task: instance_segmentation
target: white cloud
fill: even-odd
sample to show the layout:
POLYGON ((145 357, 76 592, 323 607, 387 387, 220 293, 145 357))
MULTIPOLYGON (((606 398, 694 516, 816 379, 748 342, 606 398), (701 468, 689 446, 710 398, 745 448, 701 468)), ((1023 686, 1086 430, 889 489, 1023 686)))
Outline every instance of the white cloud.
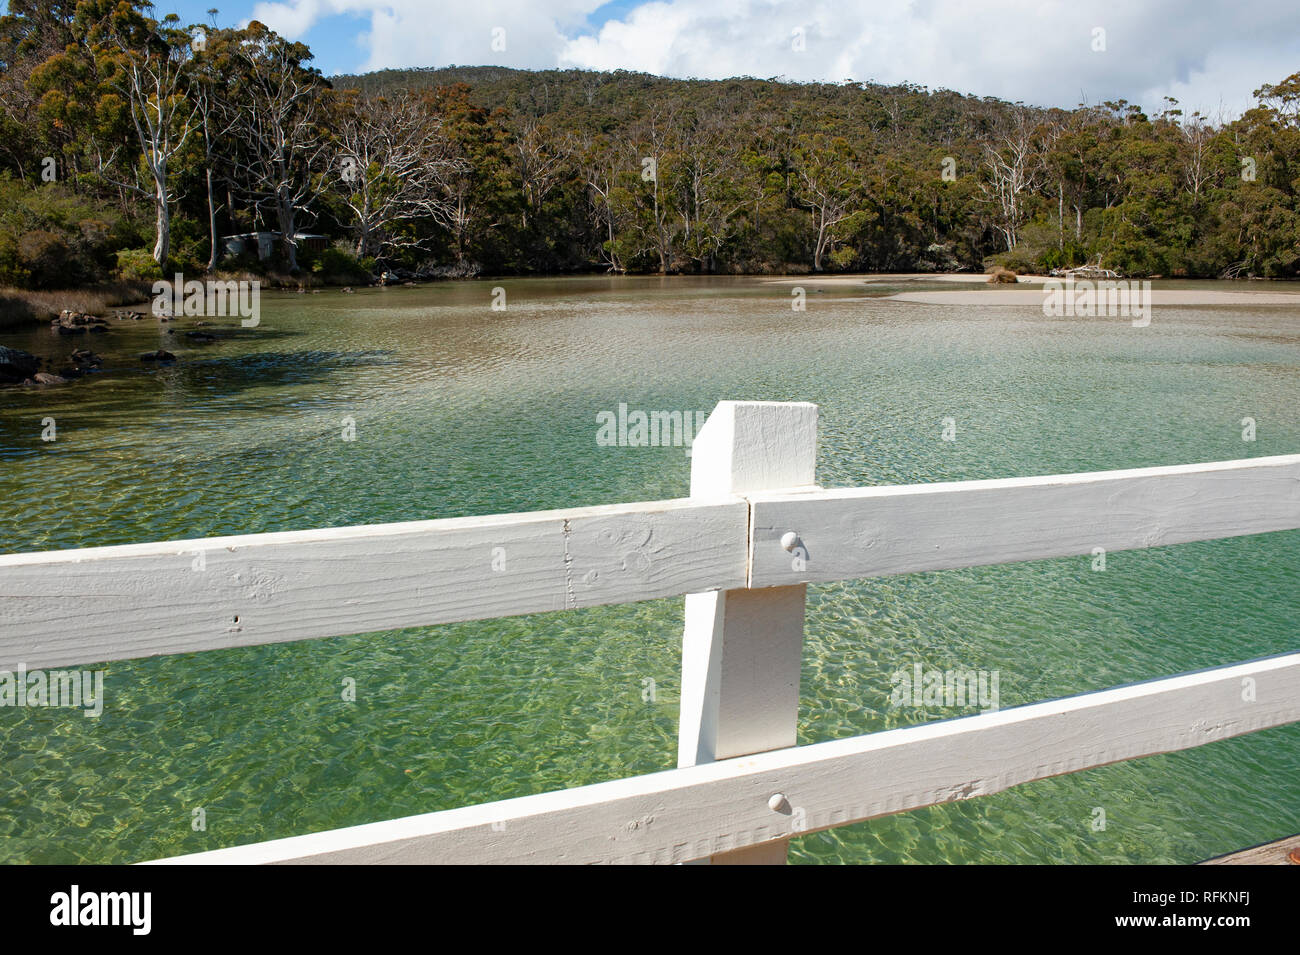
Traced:
POLYGON ((344 12, 369 16, 369 31, 358 38, 370 54, 363 68, 494 64, 532 68, 628 69, 678 77, 783 76, 800 80, 905 82, 1044 105, 1068 106, 1123 97, 1153 110, 1167 93, 1179 98, 1187 110, 1215 111, 1221 103, 1234 112, 1252 104, 1251 90, 1300 70, 1300 7, 1291 0, 1262 0, 1244 14, 1240 5, 1219 0, 1104 0, 1083 5, 1072 0, 913 0, 909 3, 832 0, 649 0, 590 34, 585 21, 605 0, 485 0, 465 5, 432 7, 427 0, 285 0, 258 4, 254 16, 290 37, 303 37, 320 19, 344 12), (505 29, 506 50, 492 50, 492 30, 505 29), (1093 50, 1095 28, 1105 29, 1105 51, 1093 50), (804 49, 797 49, 791 33, 801 29, 804 49))
POLYGON ((362 69, 372 70, 395 67, 495 64, 531 68, 554 67, 567 40, 585 24, 587 15, 602 5, 603 0, 548 0, 544 4, 529 0, 489 0, 485 2, 435 5, 426 0, 289 0, 258 3, 252 16, 289 38, 299 39, 321 18, 343 13, 368 14, 371 28, 359 38, 370 54, 362 69), (504 48, 494 50, 494 37, 504 48))
POLYGON ((832 81, 847 79, 906 82, 1045 105, 1068 105, 1122 98, 1155 109, 1167 93, 1178 97, 1189 108, 1215 109, 1221 102, 1236 110, 1251 104, 1251 91, 1262 83, 1279 80, 1300 68, 1300 8, 1288 0, 1259 4, 1247 16, 1236 3, 1159 0, 1147 3, 1010 0, 917 0, 911 4, 803 2, 792 0, 672 0, 637 7, 623 21, 607 23, 595 36, 574 38, 561 53, 561 64, 605 70, 617 66, 671 75, 716 78, 737 75, 832 81), (804 48, 800 51, 790 37, 795 28, 803 30, 804 48))

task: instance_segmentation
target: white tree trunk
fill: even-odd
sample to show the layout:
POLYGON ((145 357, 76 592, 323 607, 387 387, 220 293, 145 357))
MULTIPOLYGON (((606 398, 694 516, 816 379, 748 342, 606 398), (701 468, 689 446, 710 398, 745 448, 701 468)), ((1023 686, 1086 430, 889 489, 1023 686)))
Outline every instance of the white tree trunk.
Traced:
POLYGON ((165 270, 170 250, 170 215, 166 183, 166 167, 164 162, 154 169, 156 218, 156 241, 152 256, 158 265, 165 270))

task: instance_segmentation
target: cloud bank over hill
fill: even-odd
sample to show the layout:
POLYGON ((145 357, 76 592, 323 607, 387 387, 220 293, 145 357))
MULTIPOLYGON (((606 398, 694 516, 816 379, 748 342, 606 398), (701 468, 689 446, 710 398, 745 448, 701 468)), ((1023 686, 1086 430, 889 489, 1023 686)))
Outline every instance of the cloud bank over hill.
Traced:
POLYGON ((285 0, 256 4, 252 15, 288 37, 311 40, 314 27, 340 15, 359 17, 369 25, 357 38, 364 53, 356 68, 494 64, 523 68, 625 69, 675 77, 784 76, 794 80, 909 82, 1043 105, 1068 106, 1124 97, 1154 111, 1171 94, 1189 111, 1236 113, 1253 104, 1251 90, 1300 70, 1300 7, 1291 0, 1266 0, 1248 6, 1214 0, 1164 0, 1079 4, 1062 0, 918 0, 908 3, 783 0, 659 0, 609 3, 598 0, 499 0, 433 8, 427 0, 285 0))

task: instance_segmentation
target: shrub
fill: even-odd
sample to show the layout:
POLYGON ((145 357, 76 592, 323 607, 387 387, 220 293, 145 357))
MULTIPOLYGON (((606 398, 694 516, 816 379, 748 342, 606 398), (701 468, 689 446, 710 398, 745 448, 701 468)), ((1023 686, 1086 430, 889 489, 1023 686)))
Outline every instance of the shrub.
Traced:
POLYGON ((151 249, 128 249, 116 252, 117 271, 121 279, 129 281, 153 281, 163 278, 162 270, 154 260, 151 249))
MULTIPOLYGON (((335 245, 318 252, 301 254, 302 264, 309 269, 316 278, 328 284, 354 285, 368 283, 371 274, 365 263, 349 252, 335 245)), ((374 260, 369 260, 372 268, 374 260)))
POLYGON ((1018 245, 1015 249, 988 257, 984 261, 986 269, 990 271, 995 267, 1002 267, 1018 274, 1035 273, 1035 257, 1031 250, 1027 249, 1022 245, 1018 245))
POLYGON ((61 236, 46 230, 32 230, 18 237, 17 254, 19 265, 30 274, 30 285, 38 289, 48 289, 60 284, 66 284, 71 250, 66 240, 61 236))
POLYGON ((0 283, 26 288, 44 289, 98 283, 112 278, 115 251, 139 240, 133 227, 107 206, 93 199, 71 193, 63 184, 52 183, 33 188, 7 178, 0 178, 0 283))

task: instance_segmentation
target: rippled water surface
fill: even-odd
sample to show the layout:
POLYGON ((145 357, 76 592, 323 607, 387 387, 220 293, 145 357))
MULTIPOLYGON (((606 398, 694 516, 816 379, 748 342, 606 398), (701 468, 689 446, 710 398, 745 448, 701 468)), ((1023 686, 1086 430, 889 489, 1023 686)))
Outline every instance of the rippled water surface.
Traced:
MULTIPOLYGON (((683 449, 598 447, 596 413, 618 409, 709 411, 719 399, 808 400, 822 406, 818 477, 827 487, 987 478, 1207 461, 1300 452, 1300 307, 1159 308, 1145 330, 1120 319, 1051 319, 1035 308, 918 305, 879 299, 889 288, 808 283, 808 311, 791 311, 789 287, 756 279, 566 279, 483 282, 313 295, 264 295, 259 328, 218 328, 219 342, 198 346, 154 321, 116 323, 109 335, 63 340, 44 329, 0 335, 0 342, 60 359, 87 345, 104 357, 104 372, 65 388, 0 390, 0 552, 12 552, 490 513, 686 496, 690 462, 683 449), (181 361, 151 369, 135 356, 163 346, 181 361), (508 309, 491 311, 493 286, 506 288, 508 309), (1257 441, 1242 441, 1242 418, 1256 419, 1257 441), (45 417, 56 419, 57 441, 40 440, 45 417), (955 419, 956 441, 940 440, 943 418, 955 419), (342 441, 344 418, 355 421, 356 441, 342 441)), ((344 826, 670 768, 674 765, 683 602, 665 601, 106 665, 106 712, 97 720, 69 710, 0 708, 0 860, 13 862, 134 861, 344 826), (207 810, 206 832, 191 828, 193 808, 207 810), (356 680, 357 702, 340 699, 344 679, 356 680)), ((974 712, 890 707, 891 674, 909 666, 998 670, 1002 707, 1300 649, 1300 532, 1110 554, 1101 573, 1084 557, 810 587, 799 734, 804 744, 974 712)), ((798 862, 1188 862, 1300 831, 1300 725, 801 838, 791 854, 798 862)))

